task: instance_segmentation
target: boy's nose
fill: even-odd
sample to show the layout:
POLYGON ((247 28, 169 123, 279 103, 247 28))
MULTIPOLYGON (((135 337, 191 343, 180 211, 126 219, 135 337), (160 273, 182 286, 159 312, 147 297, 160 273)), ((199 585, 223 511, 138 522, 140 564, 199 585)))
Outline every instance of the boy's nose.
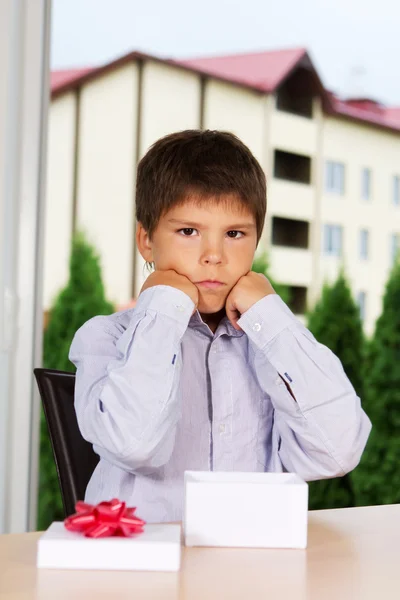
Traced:
POLYGON ((203 260, 204 264, 214 264, 212 265, 218 264, 222 262, 222 259, 220 255, 214 254, 210 254, 206 256, 205 256, 203 260))
POLYGON ((216 246, 211 246, 211 245, 204 249, 201 259, 202 264, 209 265, 217 265, 223 261, 223 257, 222 250, 216 246))

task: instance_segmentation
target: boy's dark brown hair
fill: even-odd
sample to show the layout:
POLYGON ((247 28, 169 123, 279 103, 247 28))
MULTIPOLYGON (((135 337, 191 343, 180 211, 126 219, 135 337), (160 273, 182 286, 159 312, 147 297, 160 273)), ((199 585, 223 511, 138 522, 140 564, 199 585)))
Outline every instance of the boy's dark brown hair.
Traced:
POLYGON ((240 204, 247 207, 254 215, 257 227, 257 236, 259 241, 263 229, 266 211, 266 182, 265 175, 260 165, 251 152, 236 136, 228 132, 216 131, 187 130, 167 135, 157 141, 148 151, 138 164, 136 187, 136 218, 140 222, 151 238, 158 224, 160 217, 173 207, 195 197, 203 200, 220 197, 227 194, 236 196, 240 204))

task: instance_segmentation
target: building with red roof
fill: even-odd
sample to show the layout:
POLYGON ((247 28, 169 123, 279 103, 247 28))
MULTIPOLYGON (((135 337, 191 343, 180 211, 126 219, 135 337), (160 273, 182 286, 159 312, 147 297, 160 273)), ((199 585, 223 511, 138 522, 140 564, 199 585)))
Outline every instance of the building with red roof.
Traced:
POLYGON ((100 252, 108 296, 117 304, 125 305, 139 292, 143 279, 143 263, 134 246, 134 185, 137 162, 154 140, 173 131, 191 128, 225 129, 234 132, 248 145, 263 166, 268 178, 268 216, 260 248, 268 250, 273 277, 291 289, 291 307, 299 316, 317 299, 324 281, 335 277, 341 265, 345 265, 367 329, 371 331, 381 308, 382 291, 400 241, 400 107, 389 107, 369 98, 341 99, 325 88, 305 48, 292 49, 183 60, 162 59, 135 51, 100 67, 55 71, 51 78, 52 99, 49 128, 45 280, 45 309, 66 280, 71 233, 76 227, 85 229, 100 252))

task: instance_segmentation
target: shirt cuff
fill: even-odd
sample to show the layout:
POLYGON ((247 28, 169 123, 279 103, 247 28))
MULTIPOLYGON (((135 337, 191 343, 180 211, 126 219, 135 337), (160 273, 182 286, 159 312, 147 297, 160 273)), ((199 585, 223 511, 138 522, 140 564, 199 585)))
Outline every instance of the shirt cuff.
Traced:
POLYGON ((147 289, 140 294, 134 309, 135 313, 151 311, 155 313, 167 316, 182 324, 187 325, 192 315, 195 308, 195 304, 187 294, 171 286, 162 285, 158 285, 147 289))
POLYGON ((274 339, 280 332, 289 327, 297 327, 301 324, 291 311, 283 301, 278 294, 269 294, 257 302, 248 310, 244 313, 238 321, 238 324, 258 349, 262 349, 274 339))

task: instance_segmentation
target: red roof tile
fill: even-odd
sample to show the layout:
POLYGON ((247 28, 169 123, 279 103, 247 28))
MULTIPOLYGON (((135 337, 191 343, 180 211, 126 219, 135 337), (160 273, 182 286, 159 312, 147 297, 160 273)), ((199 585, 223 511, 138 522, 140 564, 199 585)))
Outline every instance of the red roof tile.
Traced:
POLYGON ((391 119, 400 124, 400 107, 389 107, 387 108, 386 109, 386 114, 389 119, 391 119))
POLYGON ((67 85, 87 74, 96 70, 95 68, 77 68, 73 69, 57 70, 51 72, 51 91, 53 92, 57 91, 67 85))
POLYGON ((209 74, 224 77, 240 83, 260 88, 264 92, 269 93, 275 90, 282 80, 296 65, 303 57, 306 53, 306 49, 301 48, 295 49, 245 54, 184 60, 178 63, 200 70, 209 74))
POLYGON ((381 104, 369 99, 342 100, 331 96, 334 109, 334 113, 373 124, 400 131, 400 108, 389 108, 381 104))

